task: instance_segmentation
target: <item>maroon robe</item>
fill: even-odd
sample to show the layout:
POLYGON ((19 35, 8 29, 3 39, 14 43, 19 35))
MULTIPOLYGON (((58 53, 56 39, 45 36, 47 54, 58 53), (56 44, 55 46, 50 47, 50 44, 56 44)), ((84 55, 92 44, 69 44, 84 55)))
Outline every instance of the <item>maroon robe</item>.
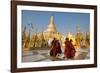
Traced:
POLYGON ((61 48, 59 41, 55 40, 53 40, 51 44, 52 44, 52 47, 50 51, 50 56, 52 56, 57 57, 55 56, 59 53, 60 55, 62 53, 61 48))
POLYGON ((72 58, 70 59, 74 58, 75 55, 75 51, 76 52, 74 47, 70 41, 66 41, 65 44, 65 49, 64 53, 66 58, 72 58))
POLYGON ((57 49, 57 53, 61 54, 62 53, 61 46, 58 40, 56 43, 57 49))

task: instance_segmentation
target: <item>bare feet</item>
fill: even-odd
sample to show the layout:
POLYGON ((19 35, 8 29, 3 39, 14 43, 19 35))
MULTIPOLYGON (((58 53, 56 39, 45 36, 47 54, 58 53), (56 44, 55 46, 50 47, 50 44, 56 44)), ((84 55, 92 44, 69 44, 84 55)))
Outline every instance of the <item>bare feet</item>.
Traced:
POLYGON ((57 60, 55 59, 57 58, 52 56, 49 58, 53 61, 57 60))

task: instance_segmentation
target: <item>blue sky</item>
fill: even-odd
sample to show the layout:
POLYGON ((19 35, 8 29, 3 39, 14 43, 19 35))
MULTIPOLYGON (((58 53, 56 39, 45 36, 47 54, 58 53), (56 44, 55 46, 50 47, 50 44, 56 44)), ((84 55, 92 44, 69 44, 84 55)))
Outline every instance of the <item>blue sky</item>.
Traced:
POLYGON ((90 25, 90 14, 88 13, 82 13, 68 12, 54 12, 40 11, 25 10, 22 10, 22 27, 27 26, 27 30, 29 30, 31 27, 28 26, 28 24, 33 24, 34 28, 37 28, 37 32, 40 32, 46 29, 48 24, 49 24, 50 18, 53 14, 54 18, 54 20, 56 28, 57 28, 58 32, 63 33, 61 34, 65 35, 69 32, 73 32, 71 33, 76 34, 77 31, 76 28, 78 26, 80 27, 80 31, 84 33, 88 31, 89 31, 90 25))

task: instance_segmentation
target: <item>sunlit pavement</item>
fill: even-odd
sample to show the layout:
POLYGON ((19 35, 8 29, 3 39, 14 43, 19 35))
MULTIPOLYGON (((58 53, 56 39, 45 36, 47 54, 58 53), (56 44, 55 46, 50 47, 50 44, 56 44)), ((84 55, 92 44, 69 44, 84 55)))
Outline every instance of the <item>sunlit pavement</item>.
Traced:
MULTIPOLYGON (((22 61, 25 62, 40 62, 47 61, 51 61, 50 58, 49 54, 49 50, 32 50, 30 51, 23 51, 22 56, 22 61)), ((89 59, 90 54, 89 49, 85 49, 87 48, 83 49, 76 49, 75 59, 73 60, 80 60, 89 59)), ((63 52, 60 56, 59 54, 57 61, 64 60, 66 59, 63 58, 64 56, 63 52)))

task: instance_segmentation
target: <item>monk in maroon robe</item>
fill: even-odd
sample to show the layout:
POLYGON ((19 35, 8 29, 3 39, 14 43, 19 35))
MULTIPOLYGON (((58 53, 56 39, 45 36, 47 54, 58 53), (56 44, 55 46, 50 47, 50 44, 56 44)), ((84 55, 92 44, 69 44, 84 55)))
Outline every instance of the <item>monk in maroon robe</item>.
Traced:
POLYGON ((59 40, 56 41, 56 47, 57 45, 56 49, 57 47, 57 54, 61 54, 62 53, 61 46, 59 40))
POLYGON ((71 58, 69 59, 74 59, 75 53, 76 52, 74 47, 71 42, 73 41, 71 40, 70 42, 68 38, 66 38, 65 45, 65 49, 64 53, 65 55, 66 60, 67 59, 71 58))
POLYGON ((51 42, 52 46, 51 50, 50 51, 51 60, 56 60, 56 57, 58 53, 61 54, 62 53, 60 44, 58 40, 57 41, 55 37, 54 40, 51 42))

